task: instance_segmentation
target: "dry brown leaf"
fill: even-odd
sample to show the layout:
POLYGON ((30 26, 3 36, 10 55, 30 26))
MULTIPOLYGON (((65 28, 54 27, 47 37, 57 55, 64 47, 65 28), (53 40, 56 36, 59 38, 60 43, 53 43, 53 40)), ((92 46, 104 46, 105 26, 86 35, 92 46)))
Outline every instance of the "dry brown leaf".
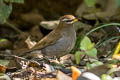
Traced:
POLYGON ((72 80, 75 80, 80 76, 81 72, 80 70, 73 66, 71 67, 72 71, 72 80))
POLYGON ((6 67, 5 66, 0 64, 0 73, 5 73, 6 71, 6 67))
POLYGON ((71 80, 73 79, 69 76, 60 71, 58 71, 57 74, 56 78, 58 79, 56 80, 71 80))
POLYGON ((25 41, 29 49, 30 49, 37 43, 35 41, 31 41, 30 37, 28 37, 25 41))

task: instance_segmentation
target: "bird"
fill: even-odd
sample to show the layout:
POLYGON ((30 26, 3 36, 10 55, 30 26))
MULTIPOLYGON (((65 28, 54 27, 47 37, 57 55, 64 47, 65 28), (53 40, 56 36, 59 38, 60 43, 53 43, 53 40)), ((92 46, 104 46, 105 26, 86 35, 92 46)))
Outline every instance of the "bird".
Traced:
POLYGON ((27 53, 34 51, 40 51, 43 55, 47 56, 54 57, 54 56, 59 57, 63 56, 68 53, 72 50, 76 42, 76 32, 74 28, 73 24, 79 20, 74 16, 72 15, 65 15, 63 16, 62 16, 59 18, 59 22, 58 26, 47 35, 44 37, 39 41, 38 42, 37 44, 30 49, 24 52, 27 53))

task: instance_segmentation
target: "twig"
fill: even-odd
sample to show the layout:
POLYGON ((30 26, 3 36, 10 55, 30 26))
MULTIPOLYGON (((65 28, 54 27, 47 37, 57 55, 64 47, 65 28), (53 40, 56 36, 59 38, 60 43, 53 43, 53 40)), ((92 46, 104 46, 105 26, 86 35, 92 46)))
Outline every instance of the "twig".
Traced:
POLYGON ((5 25, 6 24, 13 29, 18 33, 22 33, 22 31, 16 27, 16 26, 12 24, 7 21, 6 21, 5 25))

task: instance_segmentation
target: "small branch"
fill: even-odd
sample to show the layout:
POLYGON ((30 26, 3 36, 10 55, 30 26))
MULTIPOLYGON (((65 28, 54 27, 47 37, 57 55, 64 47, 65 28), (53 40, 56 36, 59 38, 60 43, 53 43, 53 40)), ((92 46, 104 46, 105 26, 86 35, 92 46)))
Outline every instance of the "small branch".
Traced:
POLYGON ((7 21, 6 21, 5 25, 6 24, 13 29, 18 33, 22 33, 22 31, 16 27, 16 26, 12 24, 7 21))

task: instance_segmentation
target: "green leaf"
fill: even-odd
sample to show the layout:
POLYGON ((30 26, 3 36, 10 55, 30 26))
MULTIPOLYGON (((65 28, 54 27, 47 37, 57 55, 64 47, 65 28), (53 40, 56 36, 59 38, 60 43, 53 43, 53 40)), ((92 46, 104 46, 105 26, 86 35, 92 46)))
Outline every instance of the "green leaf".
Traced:
POLYGON ((5 73, 0 73, 0 76, 3 76, 4 74, 5 73))
POLYGON ((96 0, 84 0, 84 1, 88 6, 89 7, 94 7, 96 2, 96 0))
POLYGON ((91 68, 96 67, 104 64, 102 63, 104 62, 98 61, 96 61, 91 64, 91 68))
POLYGON ((91 40, 86 36, 81 40, 80 47, 80 49, 83 50, 87 50, 88 48, 91 44, 91 40))
POLYGON ((90 69, 98 66, 103 65, 103 62, 99 61, 96 61, 92 63, 87 63, 86 65, 88 69, 90 69))
POLYGON ((95 43, 91 43, 88 47, 88 51, 89 50, 91 49, 94 48, 95 43))
POLYGON ((88 69, 91 69, 91 65, 92 64, 88 63, 86 65, 88 69))
POLYGON ((0 5, 0 23, 5 23, 7 18, 8 18, 12 10, 12 5, 10 4, 11 5, 7 5, 3 3, 3 4, 0 5))
POLYGON ((11 80, 9 76, 5 74, 2 75, 4 76, 0 76, 0 80, 11 80))
POLYGON ((7 60, 0 60, 0 64, 4 65, 4 66, 8 65, 9 61, 7 60))
POLYGON ((84 53, 80 51, 77 51, 75 54, 76 64, 79 64, 80 60, 80 56, 84 53))
POLYGON ((97 50, 98 49, 94 48, 88 51, 86 51, 86 55, 93 57, 96 57, 97 55, 97 50))
POLYGON ((24 0, 5 0, 6 2, 17 3, 24 3, 24 0))
POLYGON ((104 74, 100 77, 103 79, 100 80, 113 80, 112 77, 106 74, 104 74))
POLYGON ((6 39, 0 39, 0 42, 9 41, 6 39))
POLYGON ((0 0, 0 6, 3 2, 3 0, 0 0))
POLYGON ((117 6, 120 7, 120 0, 117 0, 115 1, 117 6))

